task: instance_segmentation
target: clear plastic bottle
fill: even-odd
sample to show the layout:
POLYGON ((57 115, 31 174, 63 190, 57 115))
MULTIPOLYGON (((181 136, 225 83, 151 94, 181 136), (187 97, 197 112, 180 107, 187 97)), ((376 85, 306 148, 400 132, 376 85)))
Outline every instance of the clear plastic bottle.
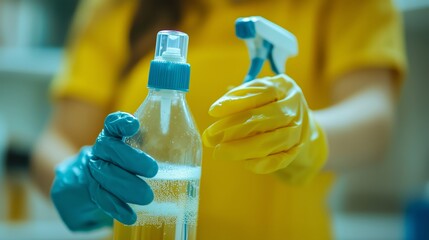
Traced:
POLYGON ((196 231, 201 167, 202 147, 200 136, 186 101, 185 95, 189 86, 190 65, 186 63, 188 36, 184 33, 176 31, 160 31, 157 36, 155 59, 151 62, 148 85, 149 93, 145 100, 135 113, 141 124, 139 132, 134 136, 124 139, 126 143, 134 147, 141 149, 156 159, 159 166, 158 174, 154 178, 145 179, 152 188, 155 196, 154 201, 148 205, 143 206, 133 205, 138 217, 137 222, 131 226, 127 226, 115 221, 114 228, 114 239, 138 240, 143 239, 184 240, 196 239, 196 231))

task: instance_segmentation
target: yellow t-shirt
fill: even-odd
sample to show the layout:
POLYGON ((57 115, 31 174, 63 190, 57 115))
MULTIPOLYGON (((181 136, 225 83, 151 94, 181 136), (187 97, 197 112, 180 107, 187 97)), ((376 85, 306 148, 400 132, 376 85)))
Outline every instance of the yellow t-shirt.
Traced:
MULTIPOLYGON (((336 79, 348 72, 362 68, 381 67, 393 69, 401 80, 404 71, 405 61, 403 48, 401 20, 389 0, 282 0, 252 1, 204 0, 208 6, 205 18, 196 25, 183 25, 180 30, 186 32, 190 37, 188 59, 191 66, 190 91, 187 98, 191 110, 201 132, 215 120, 207 114, 208 107, 231 86, 239 85, 247 72, 250 62, 244 42, 235 37, 234 21, 239 17, 258 15, 274 22, 296 35, 299 45, 299 55, 287 61, 286 71, 301 87, 312 110, 330 106, 330 90, 336 79)), ((245 170, 240 162, 215 161, 211 157, 211 149, 204 148, 200 195, 198 238, 203 240, 218 239, 331 239, 331 232, 326 199, 334 177, 327 173, 321 173, 310 184, 303 186, 292 186, 272 174, 258 175, 245 170)), ((120 111, 134 112, 147 95, 147 77, 152 53, 142 58, 127 76, 121 76, 121 70, 128 57, 128 33, 137 0, 121 1, 99 1, 98 7, 91 6, 97 17, 87 17, 89 24, 79 22, 85 27, 68 50, 64 67, 53 86, 54 95, 58 97, 73 97, 96 104, 111 111, 120 111)), ((259 76, 272 74, 267 66, 259 76)))

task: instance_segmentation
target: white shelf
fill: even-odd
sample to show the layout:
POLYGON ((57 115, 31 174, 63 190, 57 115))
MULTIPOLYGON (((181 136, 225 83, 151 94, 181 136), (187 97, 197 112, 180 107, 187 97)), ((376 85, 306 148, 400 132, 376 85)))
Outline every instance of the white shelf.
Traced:
MULTIPOLYGON (((0 73, 15 74, 27 74, 36 75, 51 76, 55 74, 58 70, 60 66, 61 61, 63 54, 63 48, 0 48, 0 73)), ((30 78, 33 79, 48 79, 46 78, 30 78)))
POLYGON ((394 0, 395 4, 397 5, 400 10, 405 11, 418 9, 422 8, 429 7, 429 0, 394 0))

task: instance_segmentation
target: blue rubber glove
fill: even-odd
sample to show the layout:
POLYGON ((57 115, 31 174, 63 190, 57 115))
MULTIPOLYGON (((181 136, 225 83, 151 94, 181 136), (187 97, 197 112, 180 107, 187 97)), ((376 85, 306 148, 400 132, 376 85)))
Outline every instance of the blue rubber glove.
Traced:
POLYGON ((62 219, 71 230, 89 230, 112 225, 112 217, 125 224, 133 224, 137 218, 136 214, 127 203, 145 205, 150 203, 154 197, 152 190, 146 182, 137 176, 151 177, 155 176, 158 170, 158 166, 155 160, 141 150, 133 148, 122 141, 123 137, 132 135, 139 130, 139 121, 129 113, 116 112, 107 116, 104 123, 104 128, 98 137, 94 145, 83 147, 77 155, 59 165, 56 169, 56 176, 51 189, 51 197, 62 219))

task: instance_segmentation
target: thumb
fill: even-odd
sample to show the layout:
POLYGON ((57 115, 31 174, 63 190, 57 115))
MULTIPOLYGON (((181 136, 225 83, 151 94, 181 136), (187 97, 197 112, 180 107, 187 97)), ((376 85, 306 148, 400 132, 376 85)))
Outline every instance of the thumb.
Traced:
POLYGON ((138 119, 132 115, 128 113, 124 112, 118 112, 120 111, 109 114, 105 119, 104 124, 104 135, 108 136, 121 138, 122 137, 131 136, 135 134, 138 130, 140 125, 138 119))

